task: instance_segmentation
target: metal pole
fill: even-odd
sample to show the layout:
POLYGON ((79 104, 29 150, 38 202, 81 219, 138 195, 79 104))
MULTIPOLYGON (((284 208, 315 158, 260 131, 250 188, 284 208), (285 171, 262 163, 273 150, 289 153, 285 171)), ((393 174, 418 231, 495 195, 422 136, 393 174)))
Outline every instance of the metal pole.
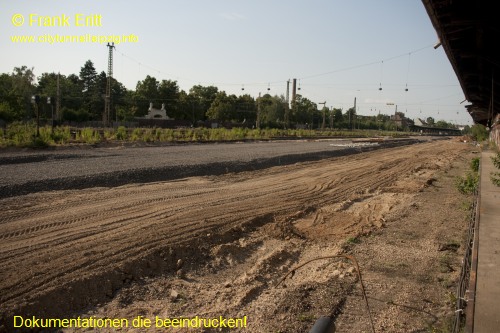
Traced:
POLYGON ((259 129, 260 129, 260 118, 261 104, 260 97, 261 99, 261 94, 259 91, 259 94, 257 106, 257 111, 256 128, 259 129))
POLYGON ((52 134, 54 131, 54 109, 52 103, 51 105, 52 121, 52 134))
POLYGON ((57 88, 56 105, 56 114, 59 121, 63 118, 62 117, 60 110, 60 73, 58 73, 57 80, 57 88))
POLYGON ((37 115, 37 121, 36 132, 36 136, 38 137, 40 136, 39 127, 39 119, 40 121, 39 112, 39 108, 38 103, 35 103, 35 107, 37 115))

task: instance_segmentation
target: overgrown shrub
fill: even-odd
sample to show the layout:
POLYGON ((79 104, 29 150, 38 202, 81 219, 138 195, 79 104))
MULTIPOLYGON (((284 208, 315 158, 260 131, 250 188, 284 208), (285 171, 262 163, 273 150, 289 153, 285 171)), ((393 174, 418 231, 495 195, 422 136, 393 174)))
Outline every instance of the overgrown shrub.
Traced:
POLYGON ((464 177, 457 177, 455 180, 455 185, 460 193, 465 194, 470 194, 474 193, 477 189, 479 182, 479 170, 480 158, 474 158, 470 163, 470 169, 464 177))
POLYGON ((132 141, 140 141, 142 136, 142 129, 138 128, 134 128, 134 129, 131 134, 130 139, 132 141))
POLYGON ((30 123, 12 122, 7 128, 6 135, 7 145, 12 146, 22 147, 31 146, 33 142, 36 132, 36 127, 34 123, 30 123))
POLYGON ((142 134, 142 141, 145 142, 154 142, 155 140, 155 130, 150 128, 148 128, 144 130, 142 134))
MULTIPOLYGON (((490 176, 492 183, 497 186, 500 186, 500 172, 492 172, 490 176)), ((500 152, 491 158, 494 165, 497 169, 500 169, 500 152)))
POLYGON ((119 140, 126 140, 127 138, 127 129, 123 126, 119 126, 116 131, 116 139, 119 140))
POLYGON ((479 180, 479 176, 480 175, 469 172, 463 177, 457 177, 455 183, 455 185, 461 194, 471 194, 475 192, 477 188, 479 180))
POLYGON ((77 137, 77 139, 89 144, 93 144, 97 143, 101 141, 101 137, 98 131, 93 129, 94 128, 83 128, 79 133, 77 137))
POLYGON ((491 157, 493 163, 496 168, 500 169, 500 152, 496 154, 496 156, 491 157))
POLYGON ((71 134, 70 129, 67 125, 62 127, 56 127, 53 129, 52 136, 52 140, 57 144, 64 144, 70 141, 71 137, 71 134))
POLYGON ((480 142, 487 140, 489 135, 487 130, 486 127, 480 124, 476 124, 471 127, 471 133, 474 140, 480 142))

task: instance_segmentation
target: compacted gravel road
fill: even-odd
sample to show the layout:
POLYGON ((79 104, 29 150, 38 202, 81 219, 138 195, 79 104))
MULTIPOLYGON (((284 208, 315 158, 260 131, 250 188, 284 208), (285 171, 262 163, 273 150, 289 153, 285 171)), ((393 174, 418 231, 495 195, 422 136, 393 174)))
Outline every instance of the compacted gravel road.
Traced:
POLYGON ((230 172, 249 171, 271 166, 284 165, 303 161, 314 160, 375 149, 384 147, 414 143, 416 139, 386 140, 380 143, 356 142, 340 139, 325 139, 323 140, 300 140, 242 143, 192 144, 187 144, 141 147, 116 146, 112 147, 73 147, 54 150, 31 150, 12 152, 0 152, 0 198, 8 197, 48 190, 77 189, 99 186, 117 186, 126 184, 170 180, 190 176, 218 175, 230 172))

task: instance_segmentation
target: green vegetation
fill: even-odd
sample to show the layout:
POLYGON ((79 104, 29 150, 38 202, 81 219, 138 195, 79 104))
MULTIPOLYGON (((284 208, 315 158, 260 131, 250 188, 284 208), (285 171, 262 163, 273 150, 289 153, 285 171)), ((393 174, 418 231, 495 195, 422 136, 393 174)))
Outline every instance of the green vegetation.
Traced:
POLYGON ((12 146, 21 147, 44 147, 56 144, 64 144, 70 141, 70 136, 69 127, 62 127, 51 129, 53 128, 47 126, 39 128, 40 136, 36 138, 36 125, 33 123, 25 123, 15 122, 7 126, 6 130, 0 129, 0 147, 12 146))
MULTIPOLYGON (((491 180, 495 186, 500 186, 500 172, 492 172, 490 176, 491 180)), ((497 169, 500 169, 500 152, 491 158, 494 165, 497 169)))
MULTIPOLYGON (((156 78, 149 75, 140 81, 132 91, 112 77, 111 81, 111 107, 109 119, 118 122, 130 122, 139 117, 147 115, 150 105, 157 109, 164 107, 168 116, 183 126, 191 126, 204 125, 208 120, 222 124, 229 123, 237 126, 250 124, 258 129, 263 128, 287 129, 292 128, 312 129, 393 131, 403 133, 411 122, 402 112, 397 112, 398 123, 387 114, 358 115, 355 108, 330 108, 325 105, 320 109, 316 103, 297 93, 295 100, 289 103, 283 95, 272 95, 268 93, 258 97, 254 97, 248 94, 236 95, 227 93, 214 86, 195 85, 187 91, 181 90, 176 81, 156 78)), ((0 74, 0 124, 39 118, 44 123, 55 120, 57 124, 67 124, 92 127, 97 126, 94 122, 102 122, 105 101, 102 97, 106 89, 108 78, 104 71, 98 72, 91 60, 87 60, 80 69, 78 74, 62 75, 55 73, 43 73, 39 76, 34 74, 34 69, 26 66, 15 67, 11 73, 0 74)), ((212 140, 202 132, 192 132, 189 139, 176 137, 167 139, 162 132, 141 131, 134 134, 134 139, 145 138, 146 142, 176 140, 189 141, 212 140)), ((101 133, 104 139, 130 140, 129 132, 126 139, 123 131, 114 130, 101 133)), ((429 116, 429 125, 453 129, 455 126, 442 120, 435 121, 429 116)), ((232 133, 231 139, 248 139, 247 133, 232 133)), ((92 136, 84 140, 95 141, 96 137, 92 136)), ((225 135, 215 132, 216 136, 225 135)))
POLYGON ((495 167, 499 169, 500 169, 500 152, 496 154, 497 155, 492 157, 492 161, 495 167))
POLYGON ((303 322, 314 322, 316 318, 313 314, 309 313, 300 313, 298 316, 298 321, 303 322))
POLYGON ((489 136, 488 132, 485 126, 478 124, 476 124, 471 127, 471 135, 474 140, 480 142, 487 140, 489 136))
POLYGON ((475 192, 478 186, 479 180, 479 168, 480 158, 474 158, 470 163, 470 169, 464 177, 457 177, 455 181, 455 185, 459 192, 463 194, 471 194, 475 192))
POLYGON ((477 174, 473 174, 472 172, 468 172, 465 177, 457 177, 455 184, 460 193, 465 194, 470 194, 474 193, 477 188, 479 179, 479 175, 477 174))
POLYGON ((473 158, 470 164, 470 167, 473 172, 479 172, 480 159, 478 156, 477 158, 473 158))
POLYGON ((405 136, 400 132, 385 132, 362 130, 351 131, 333 130, 320 131, 300 129, 260 129, 238 128, 227 129, 223 128, 187 128, 173 129, 151 128, 140 128, 128 129, 122 126, 115 128, 101 130, 90 128, 71 128, 67 126, 55 127, 46 126, 40 127, 40 136, 36 138, 36 126, 34 122, 27 123, 13 122, 7 126, 5 130, 0 129, 0 147, 24 147, 64 145, 72 143, 85 144, 92 144, 115 141, 122 142, 144 142, 148 143, 159 142, 203 142, 226 141, 255 140, 265 140, 279 138, 291 138, 350 137, 354 138, 379 136, 383 135, 396 137, 405 136))
POLYGON ((359 238, 355 237, 352 237, 348 238, 346 242, 349 244, 358 244, 362 241, 359 238))

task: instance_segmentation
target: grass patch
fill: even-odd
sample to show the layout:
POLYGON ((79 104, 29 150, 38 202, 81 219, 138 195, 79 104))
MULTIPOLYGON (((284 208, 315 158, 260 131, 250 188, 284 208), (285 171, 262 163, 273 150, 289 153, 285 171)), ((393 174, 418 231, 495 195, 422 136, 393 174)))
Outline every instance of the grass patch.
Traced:
POLYGON ((470 169, 474 172, 479 172, 480 159, 478 156, 477 158, 473 158, 470 163, 470 169))
POLYGON ((314 322, 315 320, 315 316, 313 314, 307 313, 302 313, 300 314, 299 314, 297 319, 301 322, 314 322))
POLYGON ((97 143, 101 141, 101 137, 98 131, 92 128, 85 128, 78 132, 77 135, 77 140, 79 140, 85 143, 92 144, 93 144, 97 143))
POLYGON ((351 244, 358 244, 362 241, 357 237, 351 237, 347 239, 346 242, 346 243, 351 244))

